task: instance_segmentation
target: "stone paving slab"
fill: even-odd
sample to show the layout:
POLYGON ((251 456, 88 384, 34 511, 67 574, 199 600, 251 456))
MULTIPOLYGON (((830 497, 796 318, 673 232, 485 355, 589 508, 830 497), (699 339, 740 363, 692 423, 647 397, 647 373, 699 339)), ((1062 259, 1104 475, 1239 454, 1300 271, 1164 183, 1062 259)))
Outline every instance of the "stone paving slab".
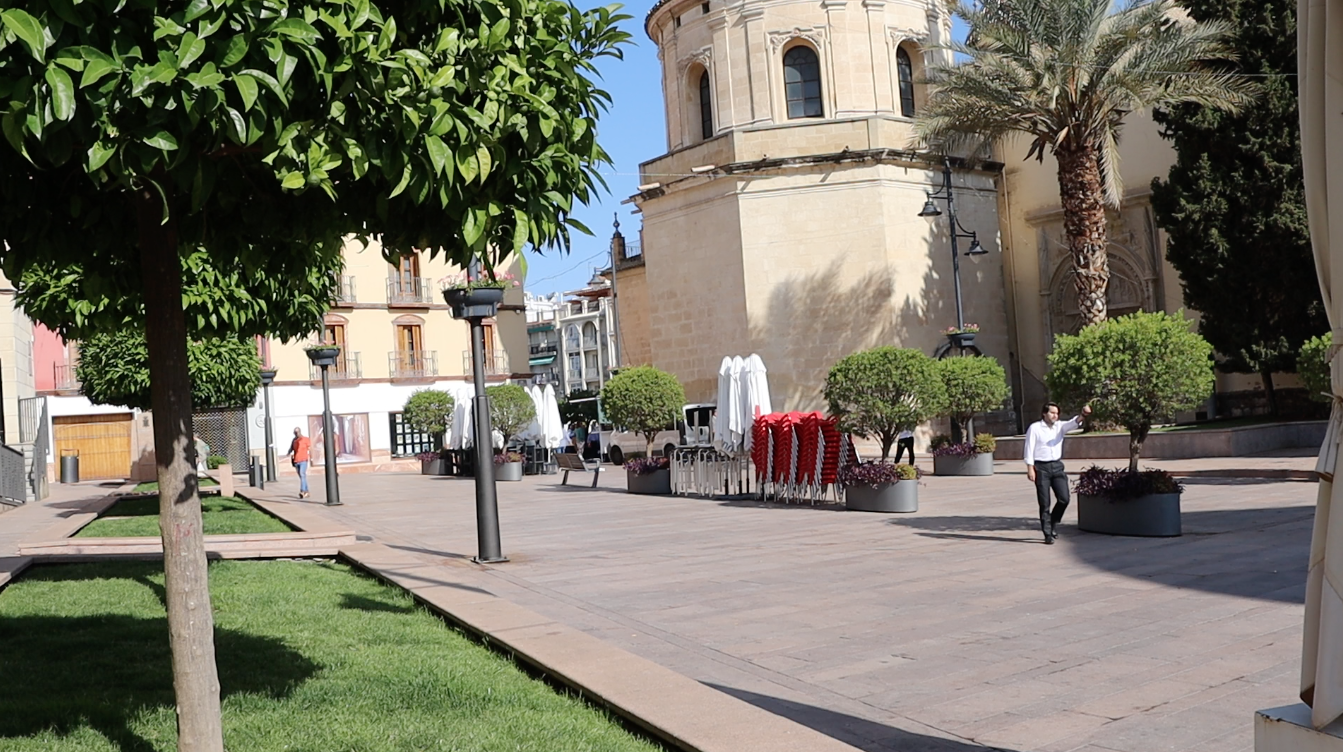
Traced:
MULTIPOLYGON (((558 486, 558 475, 499 484, 502 543, 511 563, 481 569, 492 593, 729 694, 867 750, 1166 751, 1251 750, 1253 712, 1295 699, 1305 570, 1316 485, 1308 482, 1235 476, 1238 469, 1306 469, 1308 456, 1163 463, 1189 473, 1184 503, 1185 537, 1170 539, 1111 538, 1077 531, 1071 509, 1058 546, 1039 545, 1032 490, 1012 462, 993 478, 925 478, 917 514, 888 516, 751 502, 626 495, 619 473, 603 473, 598 490, 558 486)), ((475 552, 474 495, 469 479, 372 475, 342 479, 342 508, 320 506, 320 488, 302 507, 396 549, 459 566, 475 552)), ((283 481, 267 491, 293 494, 283 481)))

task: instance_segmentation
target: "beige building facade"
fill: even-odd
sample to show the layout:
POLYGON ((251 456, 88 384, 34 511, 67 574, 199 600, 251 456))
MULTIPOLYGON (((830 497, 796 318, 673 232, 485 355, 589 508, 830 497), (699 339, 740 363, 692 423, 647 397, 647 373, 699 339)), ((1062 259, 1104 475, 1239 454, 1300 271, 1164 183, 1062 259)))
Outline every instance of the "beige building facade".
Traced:
MULTIPOLYGON (((949 17, 942 0, 749 0, 731 5, 693 0, 665 0, 650 11, 645 28, 659 48, 667 123, 667 152, 641 165, 641 186, 629 201, 642 216, 642 257, 617 264, 625 365, 651 363, 679 376, 691 401, 712 400, 722 357, 758 352, 767 363, 776 410, 822 410, 821 388, 829 368, 848 353, 879 345, 911 346, 932 354, 947 341, 942 331, 957 323, 948 217, 920 218, 926 195, 943 187, 943 157, 918 150, 911 126, 924 100, 921 71, 947 53, 932 48, 950 37, 949 17)), ((976 346, 1010 371, 1013 402, 988 422, 997 432, 1019 430, 1045 397, 1043 378, 1055 335, 1074 332, 1079 325, 1053 159, 1024 162, 1025 144, 1008 142, 988 163, 950 159, 958 220, 990 253, 972 258, 965 255, 969 239, 960 240, 964 321, 981 326, 976 346)), ((1177 311, 1182 305, 1178 275, 1165 260, 1165 236, 1155 223, 1150 203, 1150 181, 1166 175, 1176 156, 1147 113, 1131 115, 1121 146, 1126 197, 1110 218, 1111 315, 1141 310, 1177 311)), ((1253 390, 1253 379, 1219 374, 1219 391, 1253 390)))

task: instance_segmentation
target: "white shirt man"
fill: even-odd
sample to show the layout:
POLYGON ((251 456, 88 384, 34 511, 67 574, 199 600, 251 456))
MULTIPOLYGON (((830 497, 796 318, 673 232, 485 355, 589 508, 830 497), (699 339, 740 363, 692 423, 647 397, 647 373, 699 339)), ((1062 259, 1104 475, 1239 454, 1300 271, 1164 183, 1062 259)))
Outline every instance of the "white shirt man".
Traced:
POLYGON ((1080 427, 1082 416, 1091 414, 1090 406, 1083 407, 1081 414, 1061 423, 1058 405, 1054 403, 1046 403, 1042 410, 1042 419, 1029 427, 1025 438, 1023 456, 1027 469, 1027 479, 1035 484, 1042 532, 1045 544, 1053 544, 1057 536, 1056 527, 1069 504, 1070 498, 1067 476, 1061 459, 1064 438, 1067 433, 1080 427), (1051 512, 1049 505, 1051 488, 1057 501, 1051 512))

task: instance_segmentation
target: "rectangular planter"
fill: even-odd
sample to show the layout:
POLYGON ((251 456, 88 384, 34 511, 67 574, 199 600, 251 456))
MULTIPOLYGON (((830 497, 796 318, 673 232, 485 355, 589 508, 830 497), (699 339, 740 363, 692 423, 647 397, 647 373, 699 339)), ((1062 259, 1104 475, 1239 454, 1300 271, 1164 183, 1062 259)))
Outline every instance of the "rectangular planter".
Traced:
POLYGON ((875 489, 865 485, 846 487, 844 493, 845 505, 848 510, 887 513, 912 513, 918 511, 918 480, 904 480, 875 489))
POLYGON ((1083 531, 1114 535, 1156 537, 1172 537, 1181 535, 1180 493, 1151 495, 1120 501, 1111 501, 1105 498, 1083 495, 1078 495, 1078 526, 1083 531))
POLYGON ((669 469, 662 469, 646 475, 637 475, 627 469, 627 489, 629 493, 649 495, 668 495, 672 494, 671 481, 671 474, 669 469))
POLYGON ((971 457, 947 456, 934 456, 934 474, 938 476, 990 476, 994 474, 994 455, 990 453, 980 453, 971 457))
POLYGON ((510 462, 495 465, 495 477, 496 481, 509 481, 507 482, 521 481, 523 477, 523 462, 510 462))
POLYGON ((421 468, 422 475, 446 475, 446 460, 442 458, 437 459, 426 461, 422 461, 421 468))

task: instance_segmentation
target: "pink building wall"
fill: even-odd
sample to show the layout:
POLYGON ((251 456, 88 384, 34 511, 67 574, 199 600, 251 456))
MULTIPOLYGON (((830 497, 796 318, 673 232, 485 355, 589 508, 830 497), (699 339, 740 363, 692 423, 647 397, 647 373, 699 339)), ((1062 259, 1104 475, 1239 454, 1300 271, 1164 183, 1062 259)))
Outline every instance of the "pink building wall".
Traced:
POLYGON ((69 357, 70 348, 62 340, 58 334, 35 322, 33 352, 35 389, 38 393, 55 391, 57 387, 56 380, 57 366, 66 366, 71 365, 69 357))

